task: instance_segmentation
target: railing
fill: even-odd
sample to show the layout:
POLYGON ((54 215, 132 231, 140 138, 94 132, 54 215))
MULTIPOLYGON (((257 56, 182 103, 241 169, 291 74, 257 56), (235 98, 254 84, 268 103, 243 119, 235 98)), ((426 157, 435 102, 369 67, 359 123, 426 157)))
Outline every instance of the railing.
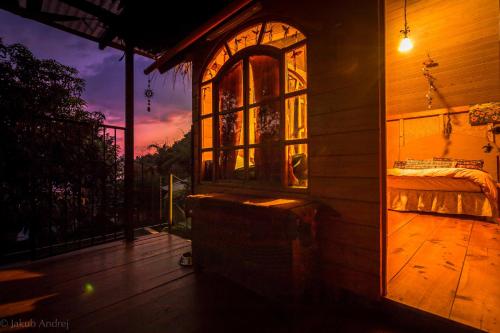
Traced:
POLYGON ((13 173, 19 183, 14 182, 5 191, 10 195, 7 200, 2 202, 2 212, 5 218, 2 228, 0 259, 3 263, 27 257, 34 259, 72 250, 122 237, 123 205, 123 159, 120 153, 117 138, 124 136, 125 128, 97 123, 61 119, 37 118, 14 124, 21 142, 19 147, 31 147, 35 143, 39 149, 33 149, 25 163, 17 166, 13 173))
POLYGON ((167 219, 169 232, 189 239, 191 238, 191 219, 187 215, 185 209, 186 198, 190 191, 190 179, 182 179, 172 174, 169 175, 168 198, 167 202, 168 208, 168 215, 167 219))

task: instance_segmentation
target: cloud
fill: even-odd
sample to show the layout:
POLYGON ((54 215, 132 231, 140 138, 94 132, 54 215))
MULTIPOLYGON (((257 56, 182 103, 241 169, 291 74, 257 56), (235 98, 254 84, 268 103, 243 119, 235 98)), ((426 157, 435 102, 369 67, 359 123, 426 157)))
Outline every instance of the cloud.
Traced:
MULTIPOLYGON (((6 44, 21 43, 27 46, 36 57, 43 59, 54 59, 63 64, 76 68, 86 83, 86 89, 82 97, 87 101, 87 110, 92 111, 100 111, 106 115, 106 123, 119 126, 124 126, 125 120, 125 62, 120 60, 124 52, 110 48, 99 50, 96 43, 30 20, 16 16, 0 9, 0 36, 6 44)), ((134 96, 136 153, 151 143, 172 142, 182 137, 183 133, 189 130, 191 123, 191 88, 190 81, 184 84, 179 76, 176 81, 177 85, 173 85, 174 78, 172 72, 161 75, 157 73, 151 75, 151 83, 154 93, 151 103, 151 112, 147 112, 147 101, 144 95, 144 91, 147 87, 148 78, 143 72, 144 68, 150 65, 153 60, 135 55, 134 81, 135 89, 134 96)))

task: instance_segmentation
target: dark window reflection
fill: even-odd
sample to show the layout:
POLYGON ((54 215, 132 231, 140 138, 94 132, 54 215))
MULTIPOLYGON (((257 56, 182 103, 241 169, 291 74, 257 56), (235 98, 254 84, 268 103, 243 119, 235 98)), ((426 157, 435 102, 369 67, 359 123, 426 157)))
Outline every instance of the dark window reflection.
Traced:
POLYGON ((279 102, 275 102, 250 109, 249 119, 250 123, 249 133, 249 138, 250 144, 266 143, 272 141, 279 140, 280 136, 280 115, 279 102))
POLYGON ((224 150, 220 151, 219 156, 219 160, 218 179, 225 180, 243 180, 245 176, 244 175, 244 152, 242 148, 237 150, 224 150))
POLYGON ((272 57, 264 55, 260 55, 258 56, 251 56, 249 59, 250 70, 249 71, 249 87, 250 89, 249 94, 250 104, 257 103, 269 98, 278 97, 280 92, 279 81, 279 61, 272 57))
POLYGON ((222 78, 219 85, 219 108, 221 111, 225 111, 237 108, 243 106, 243 66, 241 60, 231 68, 222 78))
POLYGON ((227 147, 239 145, 243 145, 244 143, 243 131, 242 127, 243 123, 243 112, 239 111, 221 115, 219 117, 220 146, 227 147))
POLYGON ((249 179, 268 184, 279 184, 281 181, 281 150, 278 144, 269 143, 257 148, 253 148, 249 149, 249 179))

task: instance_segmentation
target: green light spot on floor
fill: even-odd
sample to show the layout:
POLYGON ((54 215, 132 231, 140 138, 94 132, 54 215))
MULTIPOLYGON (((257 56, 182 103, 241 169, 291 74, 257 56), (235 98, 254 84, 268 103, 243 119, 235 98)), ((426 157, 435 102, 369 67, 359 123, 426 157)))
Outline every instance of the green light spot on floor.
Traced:
POLYGON ((84 284, 84 292, 87 294, 93 293, 94 289, 93 285, 92 284, 87 282, 87 283, 84 284))

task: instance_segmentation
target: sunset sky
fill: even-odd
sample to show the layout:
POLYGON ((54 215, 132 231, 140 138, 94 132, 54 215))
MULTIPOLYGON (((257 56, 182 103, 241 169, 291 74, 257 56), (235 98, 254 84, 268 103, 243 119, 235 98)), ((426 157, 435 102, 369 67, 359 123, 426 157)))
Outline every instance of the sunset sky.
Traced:
MULTIPOLYGON (((124 55, 122 51, 110 48, 99 50, 96 43, 27 19, 19 17, 0 9, 0 36, 6 44, 21 43, 28 47, 38 59, 54 59, 63 64, 75 67, 86 82, 86 90, 83 97, 87 102, 89 111, 102 111, 106 116, 106 124, 124 126, 124 61, 119 59, 124 55)), ((191 82, 178 77, 174 88, 172 72, 160 76, 157 72, 151 77, 154 94, 151 107, 151 113, 146 112, 147 102, 144 96, 144 91, 147 87, 147 77, 143 73, 144 68, 151 64, 152 60, 141 56, 135 55, 135 154, 140 155, 147 151, 147 145, 154 143, 161 144, 166 142, 171 143, 182 137, 185 132, 189 131, 191 123, 191 82)))

